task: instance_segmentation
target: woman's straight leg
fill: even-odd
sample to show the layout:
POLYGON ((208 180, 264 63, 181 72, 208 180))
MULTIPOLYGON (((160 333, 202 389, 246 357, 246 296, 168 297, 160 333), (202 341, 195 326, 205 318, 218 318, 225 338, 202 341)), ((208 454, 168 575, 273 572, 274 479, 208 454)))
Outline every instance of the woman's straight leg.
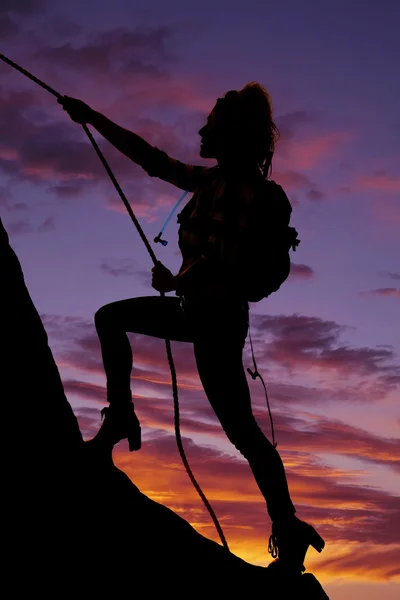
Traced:
POLYGON ((206 394, 228 438, 248 461, 258 485, 266 501, 269 515, 273 521, 295 515, 295 509, 290 498, 284 467, 278 452, 264 435, 254 418, 251 407, 251 397, 242 361, 242 345, 240 341, 231 339, 227 342, 222 338, 209 341, 198 341, 194 343, 195 354, 199 375, 206 394))

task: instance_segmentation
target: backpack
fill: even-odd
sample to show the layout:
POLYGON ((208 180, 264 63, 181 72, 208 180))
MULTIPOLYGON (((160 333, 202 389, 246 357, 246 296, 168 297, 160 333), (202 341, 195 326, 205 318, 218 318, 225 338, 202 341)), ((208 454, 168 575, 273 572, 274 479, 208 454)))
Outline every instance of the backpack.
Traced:
POLYGON ((289 276, 291 264, 289 251, 295 251, 300 242, 297 230, 289 225, 292 208, 287 196, 282 187, 271 180, 264 180, 262 193, 256 193, 248 227, 248 233, 238 270, 241 287, 244 291, 245 299, 250 302, 258 302, 277 291, 289 276))
MULTIPOLYGON (((290 248, 295 251, 300 242, 297 238, 298 234, 295 228, 289 226, 292 207, 282 187, 271 180, 262 179, 262 186, 256 190, 247 229, 247 235, 240 253, 240 258, 235 267, 234 277, 237 282, 237 287, 247 302, 258 302, 277 291, 288 277, 290 272, 290 248)), ((231 229, 231 234, 235 235, 235 227, 238 222, 238 213, 234 206, 239 207, 240 203, 237 189, 233 188, 230 191, 230 208, 227 212, 222 227, 227 227, 231 229)), ((166 246, 168 242, 160 238, 164 230, 178 206, 190 190, 186 190, 173 209, 159 234, 154 238, 154 242, 166 246)), ((178 215, 178 223, 185 223, 194 206, 193 197, 178 215)), ((201 225, 209 230, 214 224, 210 221, 201 225)), ((195 224, 199 227, 200 223, 195 224)))

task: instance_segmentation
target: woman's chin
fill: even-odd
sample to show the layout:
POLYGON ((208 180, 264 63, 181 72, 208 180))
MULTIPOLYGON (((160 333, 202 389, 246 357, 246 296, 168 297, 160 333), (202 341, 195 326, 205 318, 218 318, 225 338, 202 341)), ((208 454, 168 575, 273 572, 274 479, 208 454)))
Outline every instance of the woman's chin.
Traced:
POLYGON ((200 148, 200 157, 205 158, 214 158, 214 156, 208 151, 206 147, 202 146, 200 148))

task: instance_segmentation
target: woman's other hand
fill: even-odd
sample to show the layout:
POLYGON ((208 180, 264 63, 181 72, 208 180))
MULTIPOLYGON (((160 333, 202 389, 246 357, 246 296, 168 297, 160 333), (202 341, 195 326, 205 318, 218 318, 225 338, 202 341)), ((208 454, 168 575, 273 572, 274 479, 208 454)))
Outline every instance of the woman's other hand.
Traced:
POLYGON ((175 276, 158 260, 156 267, 155 265, 152 269, 152 287, 156 290, 163 293, 175 290, 176 288, 175 276))
POLYGON ((58 103, 61 104, 63 108, 74 122, 82 124, 90 122, 92 116, 94 111, 86 104, 83 101, 66 96, 62 96, 64 97, 58 99, 58 103))

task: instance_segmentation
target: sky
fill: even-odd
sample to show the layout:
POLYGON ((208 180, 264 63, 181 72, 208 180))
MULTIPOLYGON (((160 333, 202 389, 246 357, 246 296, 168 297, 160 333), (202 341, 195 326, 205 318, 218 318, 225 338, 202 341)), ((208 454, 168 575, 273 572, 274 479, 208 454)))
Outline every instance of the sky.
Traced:
MULTIPOLYGON (((257 363, 268 389, 278 443, 298 516, 314 524, 327 542, 322 554, 309 550, 305 566, 318 577, 332 600, 355 598, 393 600, 400 589, 400 499, 399 422, 400 347, 399 334, 400 283, 400 145, 399 2, 262 0, 184 2, 180 1, 88 0, 0 0, 0 51, 61 93, 76 97, 177 159, 192 164, 213 166, 216 161, 199 158, 199 132, 218 96, 258 80, 272 95, 275 119, 281 134, 275 153, 271 178, 283 186, 293 206, 292 222, 301 238, 289 279, 277 294, 250 307, 251 330, 257 363)), ((124 298, 153 294, 150 258, 82 128, 71 121, 52 95, 0 62, 0 214, 22 266, 29 291, 42 318, 69 399, 87 440, 100 426, 100 410, 105 404, 105 379, 93 317, 100 306, 124 298)), ((191 344, 171 342, 177 371, 184 443, 194 473, 217 514, 232 551, 249 562, 265 566, 271 561, 266 548, 271 527, 263 499, 242 456, 230 445, 211 410, 197 373, 191 344)), ((218 536, 181 463, 174 438, 171 381, 163 340, 131 334, 134 362, 131 387, 143 432, 142 451, 130 454, 124 441, 114 451, 115 461, 146 494, 184 516, 200 533, 218 541, 218 536)), ((155 237, 182 191, 147 174, 94 132, 149 240, 155 237)), ((153 245, 158 258, 175 273, 180 265, 175 218, 164 233, 169 246, 153 245)), ((249 378, 254 414, 268 437, 270 428, 262 384, 249 378)), ((244 367, 252 366, 249 341, 244 350, 244 367)))

